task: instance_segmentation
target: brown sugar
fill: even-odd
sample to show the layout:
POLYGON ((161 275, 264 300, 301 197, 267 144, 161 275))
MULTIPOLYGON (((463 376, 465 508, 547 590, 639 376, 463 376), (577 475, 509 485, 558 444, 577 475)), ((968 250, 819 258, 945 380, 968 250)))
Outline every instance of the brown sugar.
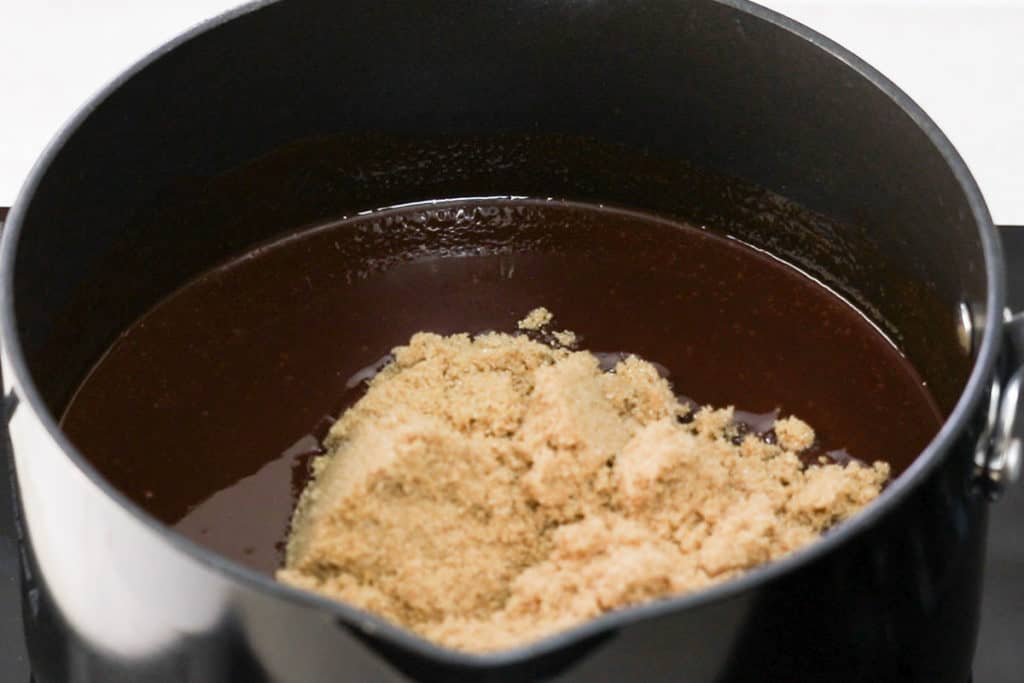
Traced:
MULTIPOLYGON (((377 613, 443 645, 471 651, 490 651, 519 645, 617 608, 707 587, 799 549, 873 500, 889 477, 888 464, 803 464, 798 454, 815 442, 812 428, 794 416, 774 421, 775 444, 738 431, 732 409, 705 407, 691 414, 651 363, 630 356, 605 373, 594 355, 500 333, 449 336, 421 333, 394 351, 394 360, 370 382, 366 395, 337 421, 326 440, 328 452, 314 462, 314 479, 300 498, 279 579, 377 613)), ((551 312, 538 308, 519 324, 521 329, 537 330, 551 323, 551 312)))
POLYGON ((531 330, 535 331, 543 328, 553 319, 553 315, 546 307, 539 307, 530 311, 523 319, 518 322, 518 328, 522 330, 531 330))

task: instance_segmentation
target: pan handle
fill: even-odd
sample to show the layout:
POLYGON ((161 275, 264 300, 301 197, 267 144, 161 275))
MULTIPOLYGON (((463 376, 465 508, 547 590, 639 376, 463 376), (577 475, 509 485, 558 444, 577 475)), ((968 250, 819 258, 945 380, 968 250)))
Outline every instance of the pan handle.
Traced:
MULTIPOLYGON (((980 490, 991 500, 997 500, 1007 487, 1019 481, 1024 458, 1024 405, 1021 395, 1024 390, 1024 280, 1014 271, 1010 271, 1008 299, 1010 304, 1004 311, 1004 340, 1001 367, 993 381, 990 391, 987 424, 977 443, 974 456, 975 480, 980 490), (1013 308, 1023 311, 1014 313, 1013 308)), ((999 230, 1004 241, 1024 241, 1024 226, 1000 226, 999 230)))

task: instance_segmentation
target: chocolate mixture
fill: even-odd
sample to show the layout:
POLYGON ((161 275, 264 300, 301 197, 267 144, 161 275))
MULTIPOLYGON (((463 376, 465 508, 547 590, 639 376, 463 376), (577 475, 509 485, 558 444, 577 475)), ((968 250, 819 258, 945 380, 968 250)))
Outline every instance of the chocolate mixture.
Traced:
POLYGON ((582 347, 599 351, 610 366, 630 351, 656 364, 679 391, 700 404, 735 405, 754 428, 777 408, 813 424, 818 440, 804 455, 811 461, 823 454, 889 461, 896 475, 907 467, 941 425, 940 413, 912 366, 864 317, 835 295, 788 266, 745 245, 699 229, 644 214, 577 204, 534 200, 465 200, 388 210, 301 232, 208 272, 163 301, 117 339, 84 382, 66 410, 62 427, 115 485, 162 520, 215 551, 269 573, 280 567, 289 520, 298 495, 309 478, 307 463, 335 418, 362 396, 366 382, 383 364, 389 350, 423 329, 443 334, 515 329, 521 314, 543 303, 558 314, 558 325, 577 333, 582 347), (436 248, 420 243, 384 253, 411 229, 438 236, 436 248), (343 245, 383 237, 378 258, 354 257, 343 245), (454 233, 465 238, 453 247, 444 237, 454 233))

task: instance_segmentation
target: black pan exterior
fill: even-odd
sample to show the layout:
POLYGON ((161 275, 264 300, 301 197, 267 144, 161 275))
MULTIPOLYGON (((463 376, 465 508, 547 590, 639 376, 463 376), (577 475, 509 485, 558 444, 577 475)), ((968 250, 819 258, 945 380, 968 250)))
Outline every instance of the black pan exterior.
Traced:
POLYGON ((284 2, 255 4, 160 51, 108 89, 73 121, 41 161, 12 211, 3 247, 2 333, 5 388, 16 397, 10 424, 25 539, 25 613, 34 665, 41 681, 599 680, 774 681, 964 681, 968 678, 977 622, 987 508, 969 487, 974 448, 999 345, 1003 276, 999 242, 976 187, 948 142, 907 98, 862 63, 819 36, 749 3, 704 1, 423 3, 284 2), (705 593, 626 610, 519 651, 480 657, 443 651, 365 614, 294 591, 212 555, 169 531, 109 487, 59 431, 54 420, 85 371, 116 334, 168 291, 218 260, 281 231, 354 210, 445 196, 486 194, 548 196, 612 203, 671 214, 720 216, 723 228, 802 265, 859 304, 902 345, 950 416, 940 435, 876 505, 808 551, 705 593), (714 177, 734 176, 797 201, 809 211, 798 217, 723 180, 680 185, 663 176, 630 183, 636 168, 621 161, 637 154, 659 159, 682 159, 714 177), (251 203, 267 221, 250 220, 205 191, 210 179, 247 164, 251 203), (368 170, 355 153, 374 140, 405 140, 387 163, 368 170), (962 303, 974 322, 967 350, 956 333, 962 303), (302 150, 294 164, 260 164, 281 149, 302 150), (553 139, 548 156, 521 151, 553 139), (320 164, 309 161, 322 139, 320 164))

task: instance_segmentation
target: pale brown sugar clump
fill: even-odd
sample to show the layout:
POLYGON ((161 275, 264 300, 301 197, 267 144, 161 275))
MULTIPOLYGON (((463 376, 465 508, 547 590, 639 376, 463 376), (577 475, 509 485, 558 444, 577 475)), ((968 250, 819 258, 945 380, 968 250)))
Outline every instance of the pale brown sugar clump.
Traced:
MULTIPOLYGON (((709 586, 799 549, 876 498, 889 476, 888 464, 803 464, 798 453, 814 444, 814 430, 793 416, 775 421, 776 444, 737 430, 731 409, 702 408, 692 417, 653 365, 633 356, 604 373, 595 356, 505 334, 439 336, 422 332, 394 351, 394 361, 371 380, 366 395, 337 421, 326 440, 327 453, 314 462, 314 479, 300 498, 279 579, 377 613, 444 645, 470 651, 490 651, 519 645, 614 609, 709 586)), ((519 326, 539 330, 552 320, 547 309, 536 309, 519 326)))
POLYGON ((539 307, 530 311, 518 324, 518 328, 522 330, 538 330, 546 326, 553 318, 553 314, 547 309, 543 307, 539 307))

